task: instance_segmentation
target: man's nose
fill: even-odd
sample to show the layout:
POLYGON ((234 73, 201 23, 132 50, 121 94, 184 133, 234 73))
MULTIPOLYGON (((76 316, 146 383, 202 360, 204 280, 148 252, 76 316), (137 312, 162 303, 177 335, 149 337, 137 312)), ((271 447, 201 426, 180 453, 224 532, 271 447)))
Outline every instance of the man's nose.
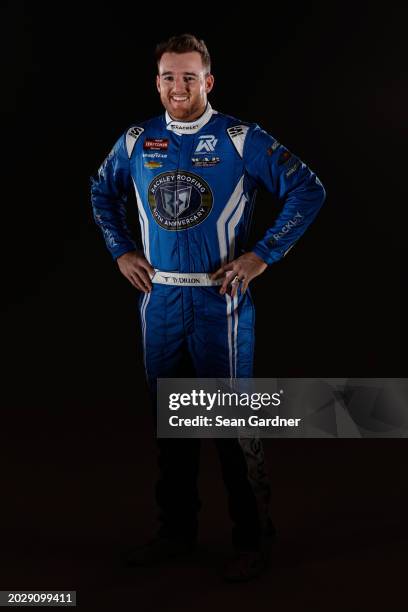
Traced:
POLYGON ((187 88, 187 84, 183 76, 175 76, 173 84, 173 88, 176 93, 183 93, 187 88))

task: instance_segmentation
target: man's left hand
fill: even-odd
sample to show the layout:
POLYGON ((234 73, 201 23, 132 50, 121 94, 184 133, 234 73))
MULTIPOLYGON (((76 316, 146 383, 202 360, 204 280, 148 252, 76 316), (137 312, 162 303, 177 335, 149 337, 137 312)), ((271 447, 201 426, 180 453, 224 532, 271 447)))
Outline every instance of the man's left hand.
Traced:
POLYGON ((239 283, 242 282, 241 292, 244 293, 248 287, 249 282, 254 278, 264 272, 268 266, 262 259, 252 252, 248 252, 229 263, 224 265, 212 274, 211 279, 215 280, 225 275, 225 279, 220 288, 219 294, 225 294, 230 283, 231 285, 231 298, 236 295, 239 283))

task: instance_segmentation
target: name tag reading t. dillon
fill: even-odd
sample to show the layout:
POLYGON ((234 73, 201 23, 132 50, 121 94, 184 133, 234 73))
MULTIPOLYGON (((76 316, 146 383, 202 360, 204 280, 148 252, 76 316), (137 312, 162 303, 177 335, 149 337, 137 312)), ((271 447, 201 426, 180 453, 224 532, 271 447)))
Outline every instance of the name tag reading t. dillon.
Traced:
POLYGON ((209 273, 189 273, 167 272, 163 272, 155 269, 155 273, 151 280, 153 283, 169 285, 188 286, 217 286, 222 284, 223 279, 211 280, 209 273))

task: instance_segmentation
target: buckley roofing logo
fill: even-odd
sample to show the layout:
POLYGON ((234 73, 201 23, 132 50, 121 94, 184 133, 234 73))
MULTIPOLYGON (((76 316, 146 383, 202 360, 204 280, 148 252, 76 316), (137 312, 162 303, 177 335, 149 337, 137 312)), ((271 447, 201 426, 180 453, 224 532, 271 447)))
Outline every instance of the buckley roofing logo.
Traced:
POLYGON ((304 216, 298 211, 297 211, 293 218, 290 220, 283 226, 279 232, 273 234, 273 240, 278 241, 286 235, 292 228, 296 226, 303 220, 304 216))
POLYGON ((151 182, 148 189, 148 201, 154 220, 164 229, 172 231, 188 229, 204 221, 211 212, 213 204, 213 195, 209 186, 202 178, 190 172, 180 171, 179 173, 167 172, 157 175, 151 182))

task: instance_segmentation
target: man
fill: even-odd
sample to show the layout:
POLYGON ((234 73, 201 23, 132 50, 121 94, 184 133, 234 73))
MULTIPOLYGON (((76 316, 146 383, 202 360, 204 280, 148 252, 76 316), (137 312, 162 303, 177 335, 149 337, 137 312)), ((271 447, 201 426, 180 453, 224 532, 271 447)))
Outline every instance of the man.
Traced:
MULTIPOLYGON (((270 265, 282 258, 304 232, 316 215, 326 195, 320 181, 303 163, 258 126, 215 112, 206 99, 215 84, 205 43, 186 33, 158 45, 156 52, 158 71, 156 82, 165 114, 132 126, 118 141, 101 167, 92 187, 92 200, 95 220, 102 230, 108 248, 124 276, 141 292, 140 309, 146 375, 154 399, 157 377, 174 377, 182 375, 182 355, 188 353, 197 377, 252 377, 254 334, 254 311, 248 285, 270 265), (265 187, 282 201, 283 207, 275 223, 249 251, 246 246, 255 193, 258 186, 265 187), (126 195, 133 188, 136 195, 143 245, 140 249, 126 227, 126 195)), ((275 531, 268 516, 269 487, 265 472, 262 448, 259 440, 217 439, 216 443, 228 496, 230 514, 234 524, 233 539, 236 555, 225 571, 227 580, 247 580, 259 574, 265 565, 264 544, 275 531)), ((161 527, 157 538, 134 552, 129 561, 135 565, 151 563, 192 551, 197 537, 197 515, 200 505, 196 484, 199 458, 199 439, 158 439, 160 475, 156 495, 160 511, 161 527)))

